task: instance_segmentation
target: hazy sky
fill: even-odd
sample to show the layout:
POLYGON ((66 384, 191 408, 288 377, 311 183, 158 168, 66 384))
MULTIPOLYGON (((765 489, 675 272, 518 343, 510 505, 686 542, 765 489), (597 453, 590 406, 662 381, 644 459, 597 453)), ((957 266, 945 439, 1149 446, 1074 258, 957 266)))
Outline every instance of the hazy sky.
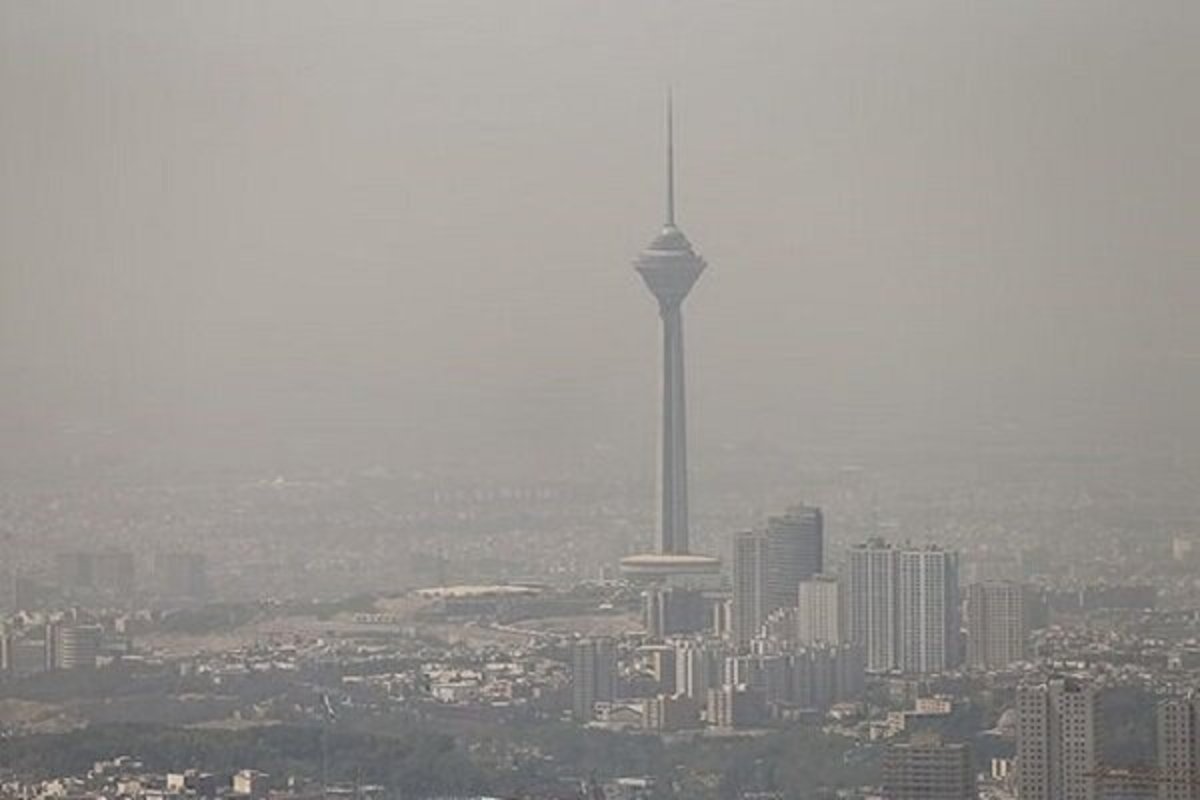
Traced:
POLYGON ((698 459, 716 443, 777 442, 789 448, 871 442, 887 432, 900 442, 987 432, 1016 441, 1117 437, 1152 448, 1199 439, 1200 358, 1200 3, 1180 2, 518 2, 21 2, 0 0, 0 413, 16 459, 75 430, 112 430, 121 442, 200 443, 244 437, 257 448, 359 437, 393 448, 519 449, 526 459, 608 445, 640 462, 653 452, 658 332, 654 305, 629 263, 662 221, 663 87, 676 87, 680 224, 711 264, 686 306, 692 434, 698 459))

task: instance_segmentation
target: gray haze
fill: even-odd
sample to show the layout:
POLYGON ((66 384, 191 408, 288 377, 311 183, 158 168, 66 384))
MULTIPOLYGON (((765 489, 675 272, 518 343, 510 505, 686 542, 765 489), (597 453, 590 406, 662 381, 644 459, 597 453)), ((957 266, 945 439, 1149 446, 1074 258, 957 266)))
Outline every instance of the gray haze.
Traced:
POLYGON ((653 456, 658 363, 656 310, 629 263, 662 222, 662 101, 668 83, 676 88, 680 224, 712 265, 687 305, 690 419, 698 466, 719 446, 767 442, 789 451, 922 451, 950 444, 1171 452, 1200 441, 1200 225, 1200 6, 1193 2, 416 2, 4 3, 0 7, 0 426, 9 468, 55 467, 80 450, 157 465, 304 465, 335 457, 417 464, 436 453, 550 470, 600 454, 647 471, 653 456))

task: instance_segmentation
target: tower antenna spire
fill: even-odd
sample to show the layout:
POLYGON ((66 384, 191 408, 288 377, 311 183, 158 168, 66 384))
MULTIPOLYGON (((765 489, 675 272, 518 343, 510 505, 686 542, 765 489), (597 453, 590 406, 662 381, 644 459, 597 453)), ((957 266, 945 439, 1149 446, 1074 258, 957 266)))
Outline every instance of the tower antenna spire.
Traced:
POLYGON ((675 226, 674 160, 673 111, 673 101, 672 90, 668 86, 666 108, 667 116, 667 198, 666 221, 668 226, 675 226))

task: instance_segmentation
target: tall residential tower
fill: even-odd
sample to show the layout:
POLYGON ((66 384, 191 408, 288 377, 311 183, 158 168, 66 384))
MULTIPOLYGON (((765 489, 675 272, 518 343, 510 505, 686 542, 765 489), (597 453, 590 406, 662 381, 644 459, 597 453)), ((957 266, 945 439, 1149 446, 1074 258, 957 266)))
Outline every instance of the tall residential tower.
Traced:
POLYGON ((1029 633, 1028 590, 1023 584, 1005 581, 989 581, 970 585, 967 592, 967 663, 970 668, 979 670, 1002 669, 1025 658, 1029 633))
POLYGON ((732 639, 738 647, 745 647, 755 637, 771 609, 769 603, 770 550, 768 537, 760 531, 748 531, 735 534, 733 544, 733 599, 732 639))
POLYGON ((1017 691, 1017 734, 1016 747, 1017 793, 1020 800, 1095 800, 1096 792, 1098 695, 1092 686, 1068 678, 1054 678, 1044 684, 1020 686, 1017 691))
POLYGON ((803 505, 790 507, 784 515, 769 517, 766 531, 770 553, 770 570, 768 576, 769 611, 778 608, 797 607, 797 593, 800 583, 823 571, 824 558, 823 515, 819 508, 803 505))
POLYGON ((874 672, 888 672, 899 664, 899 651, 897 637, 897 612, 898 572, 897 551, 881 539, 874 539, 850 549, 848 556, 846 631, 851 642, 860 645, 865 651, 867 670, 874 672))
POLYGON ((616 695, 617 665, 615 645, 612 639, 605 637, 577 640, 572 647, 572 707, 575 720, 585 723, 595 718, 595 704, 599 701, 612 701, 616 695))
POLYGON ((1184 696, 1165 699, 1157 705, 1157 755, 1159 776, 1162 780, 1159 789, 1159 800, 1197 800, 1200 796, 1200 698, 1194 692, 1184 696))
POLYGON ((904 548, 898 552, 897 567, 898 582, 897 623, 897 638, 900 669, 907 673, 937 673, 958 666, 961 629, 958 574, 960 561, 956 552, 929 547, 921 549, 904 548))
POLYGON ((846 629, 849 640, 865 648, 868 671, 887 672, 897 669, 914 674, 941 672, 957 666, 959 659, 960 621, 957 553, 934 547, 897 549, 878 538, 850 549, 846 598, 847 602, 846 629))

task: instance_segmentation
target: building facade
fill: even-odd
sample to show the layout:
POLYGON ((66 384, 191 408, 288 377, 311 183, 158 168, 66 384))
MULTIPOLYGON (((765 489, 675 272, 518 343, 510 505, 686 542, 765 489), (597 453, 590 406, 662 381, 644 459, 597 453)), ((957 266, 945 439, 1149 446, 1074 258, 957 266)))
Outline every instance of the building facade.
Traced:
POLYGON ((1029 634, 1028 588, 1021 584, 1007 581, 991 581, 971 584, 967 591, 967 666, 979 670, 1003 669, 1026 658, 1029 634))
POLYGON ((768 538, 765 533, 758 531, 746 531, 735 534, 733 541, 733 574, 732 623, 731 638, 738 648, 745 648, 757 634, 770 611, 769 587, 770 555, 768 538))
POLYGON ((868 670, 876 673, 897 670, 918 674, 938 673, 955 667, 961 662, 961 624, 958 553, 934 547, 897 549, 878 538, 850 549, 844 597, 846 602, 845 628, 848 640, 863 647, 868 670))
POLYGON ((769 517, 766 532, 770 554, 770 561, 767 579, 768 612, 777 608, 794 607, 797 603, 797 590, 800 582, 822 572, 824 564, 824 535, 823 514, 819 508, 803 505, 790 507, 784 515, 769 517))
POLYGON ((897 551, 881 540, 875 539, 851 549, 849 553, 846 594, 847 604, 846 628, 849 639, 863 648, 868 671, 885 672, 894 669, 898 663, 897 630, 897 551))
POLYGON ((796 617, 796 641, 803 646, 820 643, 840 644, 842 640, 841 586, 837 580, 831 577, 818 574, 800 582, 798 589, 798 597, 796 617))
POLYGON ((1160 779, 1159 800, 1200 800, 1200 699, 1194 693, 1161 701, 1157 707, 1156 719, 1157 737, 1157 762, 1160 779))
POLYGON ((48 660, 52 668, 61 670, 92 669, 96 667, 102 644, 103 630, 99 625, 60 623, 56 623, 48 627, 47 639, 50 649, 48 660))
POLYGON ((655 586, 643 592, 643 622, 648 636, 656 640, 674 635, 695 633, 711 627, 712 604, 702 591, 680 587, 655 586))
POLYGON ((575 720, 582 722, 590 721, 595 718, 595 703, 600 702, 610 702, 616 697, 617 670, 615 643, 605 636, 575 642, 572 649, 572 708, 575 720))
POLYGON ((935 548, 916 550, 899 550, 897 557, 898 591, 897 614, 898 625, 899 668, 908 673, 937 673, 955 667, 960 663, 959 652, 961 633, 958 553, 935 548))
POLYGON ((882 796, 885 800, 975 800, 978 796, 970 752, 964 744, 945 744, 935 738, 916 738, 913 742, 892 745, 887 748, 883 761, 882 796))
POLYGON ((721 684, 722 674, 722 665, 726 655, 724 648, 712 641, 701 641, 685 640, 678 643, 675 650, 675 690, 687 697, 703 701, 707 697, 708 689, 721 684))
POLYGON ((1060 678, 1041 684, 1021 686, 1017 692, 1017 732, 1016 755, 1018 798, 1022 800, 1096 800, 1097 747, 1096 743, 1097 693, 1090 685, 1072 679, 1060 678))

